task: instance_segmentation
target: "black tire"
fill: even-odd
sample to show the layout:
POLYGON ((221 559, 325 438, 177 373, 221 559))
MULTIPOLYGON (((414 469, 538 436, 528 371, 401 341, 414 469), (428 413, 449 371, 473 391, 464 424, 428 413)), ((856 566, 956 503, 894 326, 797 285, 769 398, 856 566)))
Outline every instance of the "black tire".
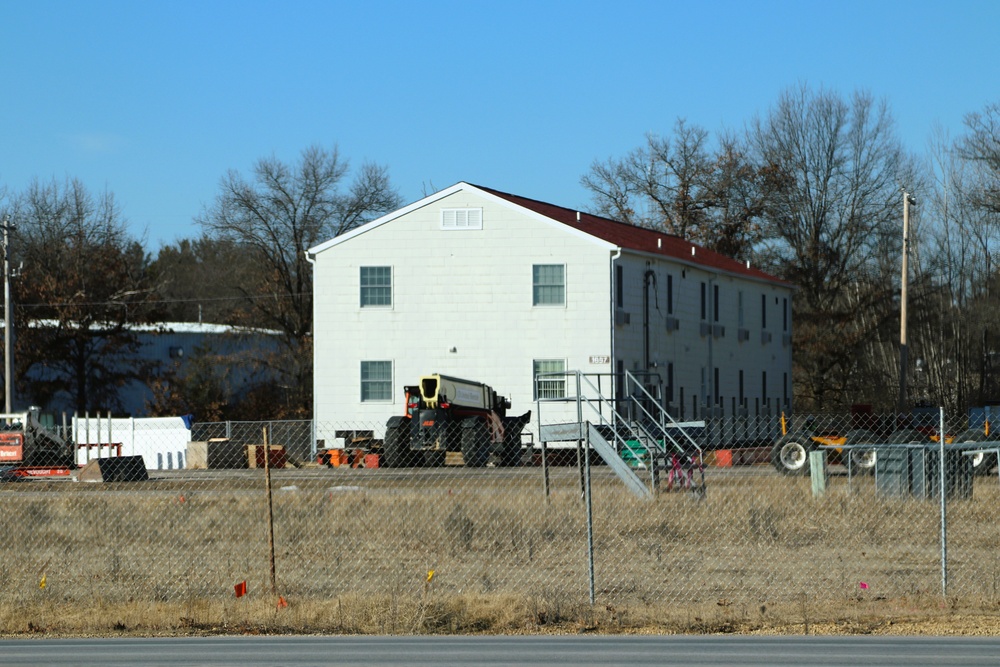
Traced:
MULTIPOLYGON (((993 453, 984 452, 970 455, 973 474, 977 476, 984 476, 989 474, 997 466, 997 456, 993 453)), ((993 439, 986 435, 983 429, 969 429, 963 433, 954 440, 955 443, 987 443, 993 439)), ((1000 447, 1000 442, 994 442, 995 446, 1000 447)))
POLYGON ((445 451, 433 450, 423 451, 423 458, 424 466, 430 468, 445 467, 447 452, 445 451))
MULTIPOLYGON (((976 455, 972 455, 973 474, 977 476, 984 476, 989 475, 997 468, 998 462, 996 453, 983 453, 980 458, 976 455)), ((995 445, 1000 447, 1000 442, 995 445)))
POLYGON ((488 461, 490 452, 490 436, 487 426, 484 421, 477 419, 470 419, 463 422, 461 437, 461 449, 464 462, 466 467, 475 468, 485 467, 488 461))
MULTIPOLYGON (((843 458, 852 475, 874 474, 877 460, 877 453, 875 448, 869 449, 852 448, 844 451, 843 458)), ((862 430, 854 430, 847 433, 845 437, 845 444, 849 445, 875 443, 878 437, 873 433, 862 430)))
POLYGON ((809 452, 816 448, 816 444, 809 435, 802 433, 789 433, 776 441, 772 448, 771 455, 771 463, 778 471, 788 475, 804 475, 809 473, 809 452))
POLYGON ((500 466, 507 467, 515 467, 520 466, 523 452, 519 438, 513 439, 505 437, 503 444, 498 457, 500 466))
POLYGON ((387 428, 383 443, 383 449, 382 466, 388 468, 403 468, 415 466, 418 452, 411 451, 409 445, 409 424, 405 423, 400 425, 387 428))

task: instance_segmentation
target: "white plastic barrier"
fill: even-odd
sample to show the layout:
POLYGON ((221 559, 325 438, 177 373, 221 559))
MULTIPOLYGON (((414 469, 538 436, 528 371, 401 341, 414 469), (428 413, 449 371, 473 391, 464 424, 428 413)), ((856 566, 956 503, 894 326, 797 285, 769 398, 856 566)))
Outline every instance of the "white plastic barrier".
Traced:
POLYGON ((77 465, 83 465, 92 459, 113 456, 142 456, 147 469, 181 469, 185 467, 185 454, 191 435, 185 417, 135 418, 114 418, 94 416, 73 417, 72 426, 73 440, 77 445, 77 465))

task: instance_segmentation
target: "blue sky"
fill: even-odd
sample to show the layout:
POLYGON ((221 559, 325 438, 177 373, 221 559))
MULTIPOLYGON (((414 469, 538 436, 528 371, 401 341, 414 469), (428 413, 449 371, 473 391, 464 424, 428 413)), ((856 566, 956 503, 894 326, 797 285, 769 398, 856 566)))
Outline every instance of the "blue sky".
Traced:
POLYGON ((92 191, 114 191, 133 232, 153 252, 163 244, 200 234, 192 219, 215 197, 220 179, 230 168, 246 173, 257 158, 273 155, 290 162, 309 144, 335 145, 355 166, 368 159, 386 165, 406 202, 463 180, 570 207, 585 207, 589 197, 578 182, 594 160, 621 155, 641 143, 646 132, 668 133, 679 116, 710 130, 739 129, 756 114, 764 114, 785 88, 803 83, 845 95, 862 88, 889 102, 907 148, 922 153, 936 125, 957 136, 964 116, 1000 99, 1000 1, 740 2, 468 2, 191 2, 7 0, 0 9, 0 65, 5 93, 0 101, 0 184, 18 192, 34 178, 78 178, 92 191))

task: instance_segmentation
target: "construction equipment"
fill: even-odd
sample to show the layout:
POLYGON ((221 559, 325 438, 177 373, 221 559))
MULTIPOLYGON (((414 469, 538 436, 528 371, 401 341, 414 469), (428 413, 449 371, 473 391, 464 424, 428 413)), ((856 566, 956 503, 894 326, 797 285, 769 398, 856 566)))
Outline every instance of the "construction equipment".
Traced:
POLYGON ((0 465, 4 468, 5 478, 35 477, 44 477, 68 475, 70 470, 75 467, 73 446, 69 439, 46 427, 40 422, 40 408, 32 407, 25 412, 0 414, 0 465))
POLYGON ((421 377, 418 386, 405 386, 406 410, 404 415, 391 417, 388 421, 384 440, 382 466, 394 468, 424 465, 431 467, 443 466, 448 452, 461 452, 466 466, 479 468, 487 465, 491 454, 496 454, 498 466, 514 466, 520 463, 522 452, 520 433, 530 419, 531 411, 517 417, 505 416, 511 402, 483 383, 438 374, 421 377))
POLYGON ((873 473, 876 462, 876 453, 875 449, 845 447, 849 445, 873 443, 878 441, 873 432, 862 429, 853 429, 843 433, 836 428, 819 426, 814 423, 807 423, 805 429, 789 431, 786 419, 782 414, 781 421, 782 436, 772 444, 771 457, 772 465, 780 472, 791 475, 799 474, 804 475, 809 473, 809 451, 826 449, 834 453, 854 474, 873 473))
POLYGON ((969 428, 954 439, 955 442, 964 443, 974 443, 980 445, 983 449, 971 455, 974 476, 988 475, 998 464, 997 452, 1000 451, 1000 436, 991 422, 991 412, 994 416, 998 410, 997 406, 974 407, 969 409, 969 428), (994 451, 988 450, 995 447, 994 451))

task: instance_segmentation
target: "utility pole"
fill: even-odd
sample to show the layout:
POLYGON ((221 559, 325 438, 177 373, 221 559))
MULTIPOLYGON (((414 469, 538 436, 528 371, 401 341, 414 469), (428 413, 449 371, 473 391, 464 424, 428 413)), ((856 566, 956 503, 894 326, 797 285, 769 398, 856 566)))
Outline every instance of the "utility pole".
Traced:
POLYGON ((3 261, 4 283, 4 367, 5 389, 5 413, 12 413, 13 393, 13 370, 12 331, 13 325, 11 312, 12 308, 10 277, 9 232, 16 228, 11 225, 9 216, 5 216, 1 226, 3 234, 3 261))
POLYGON ((900 348, 899 371, 899 400, 898 409, 901 413, 907 410, 907 379, 908 357, 907 321, 908 256, 909 252, 909 206, 916 203, 915 199, 904 190, 903 195, 903 231, 902 254, 901 302, 900 319, 900 348))

